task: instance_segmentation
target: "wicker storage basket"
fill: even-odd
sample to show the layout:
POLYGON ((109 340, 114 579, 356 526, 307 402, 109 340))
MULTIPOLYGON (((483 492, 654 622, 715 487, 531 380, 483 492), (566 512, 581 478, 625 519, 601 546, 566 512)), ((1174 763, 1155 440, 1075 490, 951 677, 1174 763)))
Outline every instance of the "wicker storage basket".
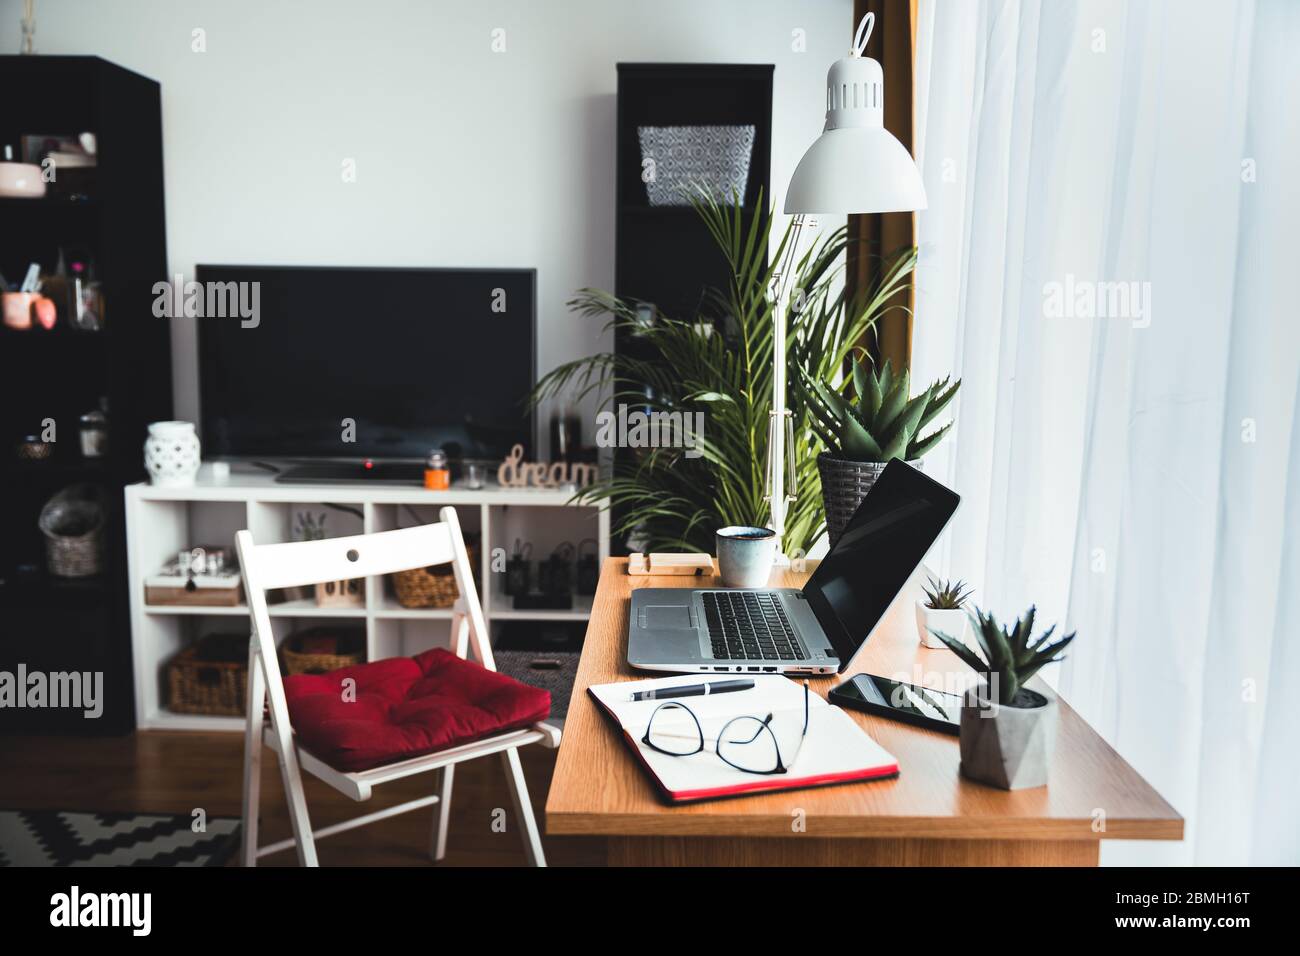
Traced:
MULTIPOLYGON (((459 596, 452 564, 451 563, 396 572, 390 575, 397 600, 404 608, 450 608, 459 596)), ((472 541, 466 543, 469 561, 477 588, 478 584, 478 544, 472 541)))
POLYGON ((285 672, 290 675, 326 673, 341 668, 359 664, 364 660, 365 633, 363 628, 345 628, 321 626, 290 634, 281 645, 280 650, 285 672))
MULTIPOLYGON (((817 462, 821 480, 829 543, 833 547, 887 464, 876 462, 861 462, 843 459, 824 453, 818 456, 817 462)), ((913 467, 920 469, 920 460, 907 462, 913 467)))
POLYGON ((173 712, 227 716, 245 716, 247 674, 248 636, 240 634, 212 634, 204 637, 172 658, 167 664, 168 706, 173 712))
POLYGON ((73 485, 57 493, 42 507, 38 522, 45 539, 48 572, 53 576, 75 578, 97 575, 103 570, 103 544, 104 510, 102 493, 92 485, 73 485))

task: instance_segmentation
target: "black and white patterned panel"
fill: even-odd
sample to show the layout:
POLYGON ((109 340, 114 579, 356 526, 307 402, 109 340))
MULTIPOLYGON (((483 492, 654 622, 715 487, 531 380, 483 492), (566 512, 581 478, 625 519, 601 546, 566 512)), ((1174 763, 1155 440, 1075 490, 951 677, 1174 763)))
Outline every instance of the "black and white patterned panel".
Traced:
POLYGON ((754 125, 730 126, 651 126, 638 128, 642 159, 642 178, 646 185, 649 204, 653 206, 689 206, 692 187, 699 187, 720 203, 730 204, 737 195, 743 204, 750 169, 755 133, 754 125))
POLYGON ((46 867, 51 866, 101 867, 122 866, 222 866, 236 848, 239 820, 232 818, 208 818, 204 832, 194 832, 190 815, 97 814, 76 812, 0 810, 0 866, 46 867))

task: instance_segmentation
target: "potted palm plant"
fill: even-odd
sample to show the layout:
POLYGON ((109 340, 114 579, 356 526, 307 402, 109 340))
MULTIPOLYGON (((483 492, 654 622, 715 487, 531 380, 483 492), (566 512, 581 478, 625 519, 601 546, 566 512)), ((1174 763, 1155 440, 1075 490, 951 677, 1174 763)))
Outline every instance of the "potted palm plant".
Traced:
POLYGON ((1011 628, 1003 628, 990 613, 976 612, 971 619, 982 656, 945 632, 934 633, 950 650, 981 675, 981 683, 967 695, 960 717, 961 772, 967 778, 1008 790, 1046 785, 1055 742, 1058 708, 1056 698, 1025 687, 1026 682, 1048 663, 1061 659, 1060 654, 1076 635, 1071 633, 1052 641, 1055 625, 1036 638, 1032 636, 1036 608, 1032 607, 1011 628))
MULTIPOLYGON (((753 214, 696 193, 692 203, 727 264, 727 286, 707 294, 698 314, 678 317, 661 314, 652 304, 618 297, 597 289, 581 289, 568 305, 581 316, 607 318, 607 328, 636 336, 637 349, 601 353, 561 365, 541 379, 530 399, 535 404, 564 395, 575 401, 594 393, 604 405, 624 404, 649 414, 703 415, 704 433, 694 448, 649 447, 616 457, 612 470, 576 494, 577 500, 613 507, 615 535, 635 535, 641 551, 713 551, 715 530, 729 526, 763 526, 769 519, 766 466, 771 401, 775 320, 782 309, 787 322, 787 366, 806 370, 819 380, 830 380, 906 286, 917 256, 911 247, 891 258, 867 297, 848 296, 842 282, 843 255, 850 241, 844 227, 824 234, 794 260, 788 278, 800 296, 784 302, 774 293, 774 278, 797 234, 790 227, 773 239, 774 214, 759 201, 753 214)), ((788 397, 794 436, 786 454, 796 467, 797 497, 788 511, 782 545, 787 554, 807 553, 825 528, 816 458, 820 445, 808 401, 800 389, 791 389, 788 397)))
POLYGON ((946 646, 933 632, 940 631, 953 635, 965 645, 967 625, 967 616, 964 606, 971 592, 964 581, 938 580, 931 577, 923 587, 924 597, 916 602, 916 618, 919 638, 922 645, 928 648, 942 648, 946 646))
POLYGON ((918 468, 920 459, 938 444, 953 423, 950 421, 926 433, 940 412, 951 402, 961 384, 946 377, 930 385, 922 394, 911 398, 908 370, 895 374, 888 359, 878 371, 854 358, 851 379, 856 396, 856 403, 815 375, 801 368, 802 391, 812 412, 812 424, 828 450, 817 457, 830 542, 833 546, 888 462, 897 457, 918 468))

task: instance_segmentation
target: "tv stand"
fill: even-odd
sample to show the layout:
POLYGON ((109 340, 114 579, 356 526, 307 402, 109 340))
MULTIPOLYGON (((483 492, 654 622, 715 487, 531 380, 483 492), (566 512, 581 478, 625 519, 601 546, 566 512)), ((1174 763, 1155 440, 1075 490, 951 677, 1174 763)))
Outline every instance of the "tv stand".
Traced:
MULTIPOLYGON (((592 596, 576 595, 570 608, 516 606, 506 592, 505 562, 519 549, 530 546, 532 563, 545 559, 568 543, 603 562, 609 553, 609 513, 597 506, 573 503, 571 490, 503 487, 491 481, 483 489, 469 489, 458 483, 443 491, 371 481, 330 486, 293 481, 242 465, 219 477, 205 464, 191 487, 172 487, 137 484, 126 486, 125 497, 137 727, 176 730, 242 730, 243 718, 173 712, 168 708, 166 664, 178 651, 209 633, 250 633, 247 604, 228 607, 148 604, 144 581, 181 550, 205 545, 232 548, 236 531, 249 528, 257 544, 292 541, 300 536, 301 514, 325 515, 327 538, 384 531, 438 521, 441 507, 454 506, 466 536, 479 542, 475 552, 482 609, 494 645, 506 636, 544 628, 582 629, 591 612, 592 596)), ((352 626, 366 632, 366 660, 413 655, 432 647, 449 647, 452 609, 403 607, 386 577, 366 578, 361 602, 353 606, 318 606, 312 588, 277 594, 268 608, 278 640, 310 626, 352 626)))
POLYGON ((368 459, 361 462, 323 462, 289 466, 275 476, 275 482, 285 484, 332 484, 341 483, 423 485, 423 465, 412 462, 376 462, 368 459))

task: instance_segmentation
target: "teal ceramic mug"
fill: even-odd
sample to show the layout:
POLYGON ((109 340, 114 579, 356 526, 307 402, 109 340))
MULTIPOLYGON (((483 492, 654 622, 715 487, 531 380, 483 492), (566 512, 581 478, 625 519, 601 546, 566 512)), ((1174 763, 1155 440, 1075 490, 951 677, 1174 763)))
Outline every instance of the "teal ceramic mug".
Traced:
POLYGON ((723 587, 740 588, 762 588, 767 586, 775 558, 776 536, 772 529, 746 526, 731 526, 716 531, 716 542, 719 573, 723 587))

